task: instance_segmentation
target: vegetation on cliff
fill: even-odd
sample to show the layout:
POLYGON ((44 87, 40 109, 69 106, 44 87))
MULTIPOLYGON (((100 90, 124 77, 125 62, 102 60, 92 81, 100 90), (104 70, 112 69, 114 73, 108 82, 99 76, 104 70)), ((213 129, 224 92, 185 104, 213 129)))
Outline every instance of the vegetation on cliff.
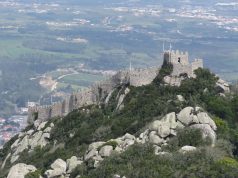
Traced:
MULTIPOLYGON (((183 81, 180 87, 173 87, 166 85, 161 85, 161 78, 171 72, 172 68, 168 67, 163 69, 155 80, 149 85, 140 87, 122 86, 115 90, 108 104, 97 106, 89 106, 75 110, 63 118, 54 118, 48 123, 53 122, 55 126, 52 131, 52 135, 50 140, 50 144, 43 148, 36 147, 34 151, 29 153, 26 151, 21 154, 17 162, 23 162, 27 164, 31 164, 37 167, 38 172, 30 175, 31 177, 44 173, 54 161, 58 158, 66 160, 72 156, 83 156, 89 144, 96 141, 105 141, 119 137, 126 133, 138 135, 144 127, 146 125, 156 119, 160 118, 170 112, 177 112, 188 106, 200 106, 209 112, 212 116, 218 128, 217 133, 217 145, 213 148, 207 146, 208 143, 201 138, 201 133, 190 130, 184 130, 178 133, 178 136, 170 140, 169 146, 163 150, 169 150, 171 154, 164 156, 155 156, 151 144, 133 146, 123 153, 119 155, 114 155, 104 160, 98 168, 93 169, 89 161, 77 167, 71 175, 73 177, 79 174, 83 177, 112 177, 115 173, 129 177, 135 177, 139 178, 150 177, 223 177, 235 177, 238 173, 238 109, 238 95, 220 96, 216 86, 217 77, 206 69, 199 69, 195 71, 197 78, 188 78, 183 81), (124 101, 124 108, 121 110, 116 110, 116 98, 119 91, 127 87, 131 89, 124 101), (197 152, 185 155, 178 152, 178 148, 185 145, 195 146, 199 148, 197 152), (179 102, 176 95, 184 96, 184 102, 179 102)), ((9 142, 0 153, 2 161, 7 154, 11 144, 9 142)), ((3 170, 0 177, 4 177, 11 163, 7 163, 5 171, 3 170)), ((112 141, 109 145, 116 146, 112 141)))

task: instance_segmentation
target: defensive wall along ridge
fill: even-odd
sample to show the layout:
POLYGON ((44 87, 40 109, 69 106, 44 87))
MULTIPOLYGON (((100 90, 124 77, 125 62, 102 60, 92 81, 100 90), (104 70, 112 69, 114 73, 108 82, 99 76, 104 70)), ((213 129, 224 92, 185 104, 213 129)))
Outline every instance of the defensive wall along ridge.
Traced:
MULTIPOLYGON (((96 83, 91 87, 80 92, 74 93, 67 97, 62 101, 49 106, 40 106, 30 107, 28 113, 28 121, 32 122, 37 119, 41 122, 49 119, 53 117, 59 117, 67 115, 70 112, 81 107, 94 104, 99 104, 105 101, 106 98, 110 96, 111 91, 117 87, 123 84, 127 84, 136 87, 150 84, 155 78, 158 74, 159 70, 159 67, 150 67, 152 68, 138 69, 132 69, 128 70, 120 71, 116 74, 110 78, 104 81, 96 83)), ((171 76, 176 76, 186 73, 190 77, 195 77, 193 71, 199 68, 203 68, 203 59, 197 59, 193 62, 189 64, 189 57, 187 52, 173 51, 164 51, 164 62, 169 63, 173 65, 173 71, 171 76)), ((173 80, 173 77, 172 78, 169 80, 173 80)))

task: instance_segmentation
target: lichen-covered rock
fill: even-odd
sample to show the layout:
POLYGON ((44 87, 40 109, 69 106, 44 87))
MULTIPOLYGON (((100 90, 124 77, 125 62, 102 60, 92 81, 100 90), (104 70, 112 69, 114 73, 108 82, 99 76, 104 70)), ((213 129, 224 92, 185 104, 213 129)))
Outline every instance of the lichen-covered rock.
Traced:
POLYGON ((203 124, 207 124, 210 125, 213 130, 216 130, 217 128, 217 127, 214 121, 209 117, 207 113, 203 112, 201 112, 197 114, 199 122, 199 123, 203 124))
POLYGON ((178 101, 183 102, 185 101, 184 97, 181 95, 177 95, 177 97, 178 101))
POLYGON ((158 128, 158 135, 163 138, 164 138, 170 135, 170 124, 166 122, 163 122, 158 128))
POLYGON ((61 159, 57 159, 52 165, 51 163, 51 168, 54 169, 61 169, 64 173, 66 170, 66 166, 67 168, 66 163, 65 161, 61 159))
POLYGON ((93 149, 96 149, 106 143, 107 142, 95 142, 91 144, 90 144, 88 148, 89 151, 93 149))
POLYGON ((40 124, 37 129, 39 131, 43 129, 47 123, 48 122, 44 122, 40 123, 40 124))
POLYGON ((124 140, 128 140, 127 139, 131 140, 135 140, 136 139, 135 136, 132 135, 128 133, 126 133, 123 137, 124 140))
POLYGON ((100 150, 99 153, 102 157, 106 157, 110 156, 113 150, 113 147, 109 145, 105 145, 107 146, 103 146, 100 150))
POLYGON ((178 151, 184 154, 190 152, 195 151, 198 149, 196 147, 190 146, 184 146, 178 151))
POLYGON ((176 116, 175 112, 173 112, 166 115, 166 116, 161 119, 161 121, 168 124, 171 129, 176 129, 178 125, 178 123, 176 121, 176 116))
POLYGON ((149 142, 156 145, 160 145, 165 141, 153 132, 155 131, 152 131, 149 135, 149 142))
POLYGON ((160 120, 155 120, 157 121, 154 121, 150 124, 149 129, 151 131, 158 131, 159 126, 160 128, 161 122, 160 120))
POLYGON ((22 164, 24 163, 20 163, 15 165, 10 169, 10 170, 8 175, 7 178, 24 178, 25 176, 26 175, 31 172, 33 172, 37 170, 34 166, 30 165, 22 164))
MULTIPOLYGON (((27 134, 18 144, 14 153, 13 154, 14 157, 17 158, 18 158, 19 153, 23 152, 24 150, 28 149, 29 140, 29 136, 27 134)), ((17 159, 11 159, 11 163, 15 162, 17 159)))
POLYGON ((80 165, 84 162, 80 160, 77 160, 79 159, 75 156, 72 156, 69 160, 68 158, 66 162, 67 166, 67 173, 71 173, 73 170, 74 169, 79 165, 80 165))
POLYGON ((177 114, 177 119, 182 123, 187 126, 193 122, 193 116, 194 108, 192 107, 187 107, 185 108, 178 113, 180 114, 177 114))
POLYGON ((51 163, 51 168, 52 168, 51 170, 47 170, 44 175, 48 178, 51 178, 63 175, 67 172, 66 171, 67 167, 66 162, 61 159, 57 159, 52 165, 51 163))
POLYGON ((97 149, 93 149, 91 150, 87 153, 85 154, 84 159, 86 161, 93 157, 98 155, 98 153, 97 149))

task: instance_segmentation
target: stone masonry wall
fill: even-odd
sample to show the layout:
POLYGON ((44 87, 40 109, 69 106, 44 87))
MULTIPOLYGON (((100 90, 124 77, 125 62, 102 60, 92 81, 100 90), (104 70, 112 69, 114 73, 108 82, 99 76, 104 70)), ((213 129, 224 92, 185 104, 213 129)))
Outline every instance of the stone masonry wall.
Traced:
POLYGON ((157 66, 152 68, 142 69, 134 69, 130 71, 120 71, 109 79, 95 84, 92 87, 81 92, 71 94, 70 96, 65 98, 62 102, 56 103, 50 106, 37 106, 29 109, 28 116, 28 122, 34 122, 34 118, 38 113, 38 120, 43 121, 47 120, 53 117, 61 117, 66 115, 73 110, 81 107, 90 105, 95 104, 99 104, 103 102, 111 91, 118 86, 122 84, 129 84, 136 87, 144 85, 150 84, 157 75, 159 70, 157 66))
MULTIPOLYGON (((128 84, 137 87, 150 84, 158 74, 159 70, 159 67, 151 67, 153 68, 138 69, 134 69, 130 70, 120 71, 116 74, 110 78, 104 81, 96 83, 92 87, 81 92, 74 93, 67 97, 60 103, 56 103, 50 106, 37 106, 29 109, 28 116, 28 122, 34 122, 34 117, 38 115, 38 120, 43 121, 50 119, 52 117, 61 117, 66 115, 70 112, 81 107, 94 104, 98 104, 103 103, 111 91, 117 87, 122 84, 128 84)), ((183 73, 187 73, 189 77, 194 77, 193 71, 200 67, 203 68, 203 62, 201 59, 197 59, 189 65, 188 58, 188 53, 181 52, 177 51, 168 51, 164 53, 164 62, 169 62, 170 60, 173 65, 173 71, 171 76, 178 76, 183 73)), ((171 80, 171 78, 167 80, 171 80)))
POLYGON ((168 51, 164 52, 164 61, 167 61, 165 62, 173 64, 177 65, 175 64, 189 65, 189 57, 188 52, 182 52, 177 50, 175 51, 171 50, 173 51, 168 51))

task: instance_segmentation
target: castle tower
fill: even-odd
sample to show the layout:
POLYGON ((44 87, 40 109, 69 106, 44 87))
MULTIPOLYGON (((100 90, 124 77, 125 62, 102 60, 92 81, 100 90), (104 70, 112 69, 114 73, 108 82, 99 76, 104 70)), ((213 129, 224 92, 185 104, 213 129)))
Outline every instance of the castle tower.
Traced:
POLYGON ((165 63, 176 64, 185 65, 189 65, 189 57, 188 52, 181 52, 177 50, 176 51, 172 50, 168 50, 170 51, 165 51, 164 54, 164 61, 165 63))

